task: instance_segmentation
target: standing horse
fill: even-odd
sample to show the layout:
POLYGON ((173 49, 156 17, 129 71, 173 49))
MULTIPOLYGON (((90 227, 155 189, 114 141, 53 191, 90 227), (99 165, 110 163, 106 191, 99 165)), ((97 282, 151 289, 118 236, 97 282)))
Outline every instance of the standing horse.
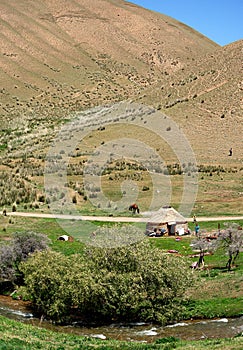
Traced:
POLYGON ((139 215, 139 208, 137 204, 135 203, 129 206, 129 211, 132 211, 135 215, 136 211, 139 215))

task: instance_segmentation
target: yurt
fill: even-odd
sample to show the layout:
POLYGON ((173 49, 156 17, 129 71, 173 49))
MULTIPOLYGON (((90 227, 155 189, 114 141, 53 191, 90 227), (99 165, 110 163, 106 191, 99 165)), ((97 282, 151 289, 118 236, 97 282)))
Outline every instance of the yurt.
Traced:
POLYGON ((173 208, 169 206, 161 207, 158 211, 153 214, 147 223, 146 228, 146 234, 150 234, 154 232, 159 235, 159 233, 171 235, 179 234, 177 235, 183 235, 188 232, 188 224, 185 218, 178 212, 173 208))

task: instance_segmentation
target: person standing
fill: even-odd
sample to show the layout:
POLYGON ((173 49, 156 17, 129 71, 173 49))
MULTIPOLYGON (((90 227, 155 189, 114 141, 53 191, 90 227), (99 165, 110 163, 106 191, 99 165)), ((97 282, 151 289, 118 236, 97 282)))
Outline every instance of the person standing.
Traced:
POLYGON ((195 230, 195 235, 198 236, 199 234, 200 227, 198 223, 196 223, 195 230))

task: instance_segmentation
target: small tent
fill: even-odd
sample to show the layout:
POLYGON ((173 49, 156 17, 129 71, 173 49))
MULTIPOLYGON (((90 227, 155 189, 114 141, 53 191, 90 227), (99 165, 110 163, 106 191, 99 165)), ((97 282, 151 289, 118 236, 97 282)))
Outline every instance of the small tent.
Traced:
POLYGON ((151 217, 147 223, 146 228, 146 234, 150 234, 152 232, 163 232, 163 231, 168 233, 168 235, 173 235, 177 234, 182 235, 188 232, 188 224, 185 218, 178 212, 173 208, 169 206, 166 206, 161 208, 151 216, 151 217))
POLYGON ((72 241, 70 242, 74 241, 73 237, 71 236, 66 235, 62 235, 58 237, 58 240, 63 241, 72 241))

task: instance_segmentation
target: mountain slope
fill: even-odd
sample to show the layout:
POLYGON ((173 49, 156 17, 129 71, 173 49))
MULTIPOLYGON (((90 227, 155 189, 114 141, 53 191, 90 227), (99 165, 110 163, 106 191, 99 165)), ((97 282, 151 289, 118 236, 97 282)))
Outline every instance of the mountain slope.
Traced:
POLYGON ((0 13, 1 37, 0 75, 2 85, 0 92, 1 101, 0 110, 2 128, 8 131, 20 124, 25 128, 39 120, 41 124, 48 125, 69 117, 72 112, 108 103, 130 99, 159 108, 180 124, 198 155, 206 155, 206 159, 221 157, 223 152, 226 158, 228 149, 234 145, 237 151, 236 155, 239 159, 242 146, 242 107, 241 103, 242 89, 242 40, 222 48, 191 28, 169 17, 142 8, 126 1, 98 0, 89 1, 85 0, 46 0, 39 2, 32 0, 2 0, 0 13))
POLYGON ((1 113, 4 118, 9 117, 9 122, 14 119, 33 114, 40 116, 47 114, 53 114, 52 109, 60 116, 67 114, 74 110, 88 107, 110 101, 116 101, 140 94, 146 87, 154 84, 163 79, 167 75, 189 66, 200 56, 215 50, 219 46, 192 29, 170 18, 141 8, 125 1, 95 0, 91 2, 86 0, 68 1, 45 0, 41 2, 17 0, 8 1, 4 0, 1 3, 1 43, 0 76, 3 83, 1 93, 1 113))
POLYGON ((242 102, 242 75, 243 71, 242 60, 243 41, 239 41, 221 48, 211 53, 206 55, 195 65, 186 70, 184 69, 172 75, 162 86, 158 84, 157 88, 154 87, 147 93, 146 102, 156 104, 168 115, 178 122, 183 129, 190 140, 196 153, 204 158, 204 161, 214 160, 217 158, 226 163, 229 161, 228 154, 229 147, 234 147, 235 151, 234 155, 240 161, 242 157, 243 142, 242 133, 243 129, 242 102))
MULTIPOLYGON (((71 119, 76 112, 91 108, 128 100, 151 106, 168 116, 172 118, 190 143, 198 163, 204 171, 199 181, 199 192, 195 210, 207 213, 242 213, 242 151, 243 147, 242 88, 242 60, 243 40, 224 47, 219 46, 191 28, 173 19, 121 0, 44 0, 37 2, 33 0, 1 0, 0 23, 1 50, 0 59, 0 108, 1 196, 3 205, 11 205, 15 202, 28 203, 42 197, 44 166, 50 143, 63 123, 71 119), (228 151, 233 147, 233 157, 228 157, 228 151)), ((108 140, 120 138, 120 126, 116 127, 107 127, 104 133, 100 128, 85 140, 82 152, 77 148, 71 158, 71 172, 80 175, 90 150, 104 144, 105 134, 108 140)), ((142 141, 160 154, 161 158, 174 170, 172 163, 177 163, 173 147, 178 141, 168 127, 167 144, 162 134, 156 142, 146 127, 138 131, 128 126, 125 134, 132 137, 137 133, 142 141)), ((109 193, 120 195, 120 185, 107 176, 105 185, 109 193)), ((175 192, 174 201, 178 204, 182 189, 181 179, 175 175, 175 192)), ((141 191, 145 209, 149 202, 149 192, 141 191)), ((82 191, 82 184, 76 188, 75 181, 70 186, 70 191, 82 191)), ((139 183, 146 188, 151 187, 148 180, 139 183)), ((80 195, 81 207, 89 203, 80 195)), ((61 150, 57 157, 62 158, 65 151, 61 150)), ((142 123, 148 123, 145 116, 142 123)))

